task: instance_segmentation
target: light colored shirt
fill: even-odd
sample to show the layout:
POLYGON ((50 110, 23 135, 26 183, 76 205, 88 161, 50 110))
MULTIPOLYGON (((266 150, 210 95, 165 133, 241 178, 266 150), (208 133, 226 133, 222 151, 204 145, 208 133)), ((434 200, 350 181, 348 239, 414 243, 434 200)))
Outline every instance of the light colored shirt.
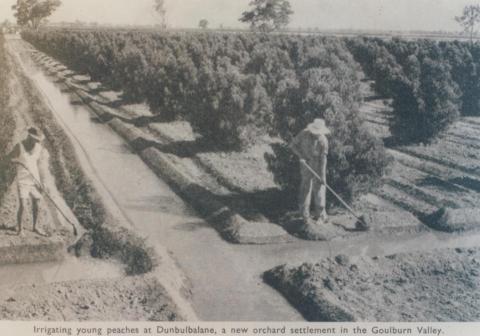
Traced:
MULTIPOLYGON (((325 135, 314 134, 307 130, 303 130, 291 141, 290 147, 300 159, 304 159, 309 166, 322 178, 324 183, 326 180, 326 170, 328 150, 329 150, 328 144, 328 140, 325 135)), ((306 167, 302 166, 300 169, 304 178, 314 178, 310 172, 306 167)))
POLYGON ((17 175, 18 173, 18 183, 24 185, 37 185, 36 180, 40 182, 40 174, 38 164, 43 148, 43 146, 38 143, 36 143, 32 150, 29 152, 26 150, 23 143, 20 143, 20 154, 17 160, 22 164, 18 165, 17 175))
POLYGON ((328 140, 325 135, 318 135, 314 134, 306 130, 302 130, 292 141, 290 147, 295 153, 299 157, 308 161, 313 161, 320 158, 322 156, 328 155, 328 140))

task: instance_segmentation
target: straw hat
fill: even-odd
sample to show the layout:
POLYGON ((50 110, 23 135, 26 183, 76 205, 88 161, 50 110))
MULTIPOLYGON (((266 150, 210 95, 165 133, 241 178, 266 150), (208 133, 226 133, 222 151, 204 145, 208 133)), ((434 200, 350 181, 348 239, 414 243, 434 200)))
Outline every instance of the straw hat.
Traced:
POLYGON ((331 132, 326 126, 324 119, 319 118, 317 119, 316 119, 311 123, 307 126, 306 130, 312 133, 312 134, 327 135, 331 133, 331 132))
POLYGON ((39 128, 34 127, 30 127, 27 132, 27 136, 31 137, 37 141, 40 142, 44 140, 44 135, 37 129, 39 128))

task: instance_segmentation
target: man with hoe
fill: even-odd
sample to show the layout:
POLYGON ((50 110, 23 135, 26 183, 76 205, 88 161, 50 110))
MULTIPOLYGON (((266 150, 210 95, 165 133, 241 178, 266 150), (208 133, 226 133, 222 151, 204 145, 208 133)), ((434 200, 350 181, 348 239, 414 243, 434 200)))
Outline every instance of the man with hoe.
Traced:
POLYGON ((43 137, 37 128, 32 127, 28 129, 26 138, 14 147, 14 148, 7 158, 17 165, 17 177, 16 177, 19 199, 19 206, 17 214, 17 234, 22 233, 22 224, 24 209, 30 200, 31 201, 33 226, 33 232, 41 236, 47 236, 47 234, 39 229, 37 225, 39 212, 39 203, 42 198, 41 192, 43 188, 40 181, 40 174, 38 164, 44 148, 41 143, 43 141, 43 137))
POLYGON ((313 224, 310 213, 312 200, 313 200, 313 220, 318 224, 323 224, 327 219, 326 208, 326 175, 328 148, 328 140, 326 136, 330 134, 330 130, 326 127, 324 119, 316 119, 310 124, 293 139, 290 145, 291 150, 300 158, 300 165, 301 181, 299 195, 299 210, 303 218, 306 225, 313 224), (318 175, 317 177, 308 169, 307 165, 313 169, 318 175))

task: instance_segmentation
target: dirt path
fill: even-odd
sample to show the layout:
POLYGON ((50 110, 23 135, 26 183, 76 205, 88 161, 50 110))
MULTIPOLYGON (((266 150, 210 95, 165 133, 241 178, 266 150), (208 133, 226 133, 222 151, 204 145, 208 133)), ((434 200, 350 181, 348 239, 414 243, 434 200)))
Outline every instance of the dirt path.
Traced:
MULTIPOLYGON (((479 242, 479 235, 471 235, 467 237, 452 236, 429 232, 413 235, 380 237, 373 234, 361 236, 353 240, 328 243, 300 242, 285 244, 258 246, 239 246, 226 243, 209 224, 199 217, 125 145, 124 141, 106 126, 93 119, 85 106, 70 103, 70 97, 31 64, 27 57, 22 62, 29 75, 48 100, 56 117, 73 142, 83 168, 98 188, 108 207, 117 207, 116 214, 132 226, 153 245, 166 247, 192 284, 192 304, 199 318, 203 320, 282 320, 286 321, 303 320, 302 316, 277 292, 263 283, 261 276, 264 271, 284 263, 300 263, 317 260, 322 257, 340 253, 352 255, 381 255, 410 250, 426 250, 438 247, 455 246, 476 246, 479 242)), ((25 52, 26 44, 19 41, 9 41, 10 46, 16 55, 25 52)))

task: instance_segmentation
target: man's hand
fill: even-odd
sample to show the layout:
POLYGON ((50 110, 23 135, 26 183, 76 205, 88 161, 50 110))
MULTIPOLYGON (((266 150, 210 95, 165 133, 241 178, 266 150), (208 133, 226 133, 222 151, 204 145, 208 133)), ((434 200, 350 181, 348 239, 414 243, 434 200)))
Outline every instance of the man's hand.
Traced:
POLYGON ((44 191, 44 187, 41 183, 37 182, 35 182, 35 186, 39 192, 43 193, 44 191))
POLYGON ((314 174, 316 177, 321 183, 322 184, 326 184, 326 180, 325 176, 316 171, 311 167, 308 164, 305 159, 299 159, 300 163, 306 167, 311 173, 315 172, 315 174, 314 174))

